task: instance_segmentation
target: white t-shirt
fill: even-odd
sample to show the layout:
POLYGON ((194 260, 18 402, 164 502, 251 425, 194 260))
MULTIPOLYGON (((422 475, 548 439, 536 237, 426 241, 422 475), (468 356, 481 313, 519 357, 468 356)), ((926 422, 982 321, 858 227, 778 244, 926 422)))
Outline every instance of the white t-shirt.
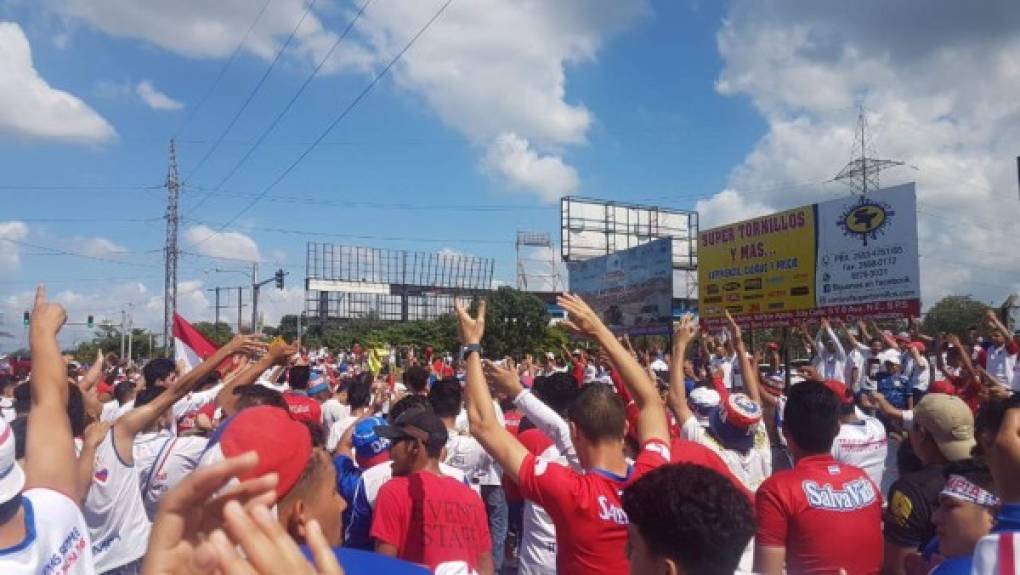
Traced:
MULTIPOLYGON (((379 491, 388 480, 392 478, 392 461, 388 461, 374 466, 368 469, 362 474, 359 486, 364 485, 366 499, 371 507, 374 509, 379 491)), ((464 474, 459 470, 440 462, 439 465, 441 473, 446 476, 454 479, 463 484, 467 484, 464 474)), ((357 500, 357 491, 354 497, 357 500)))
POLYGON ((321 404, 321 409, 323 420, 324 429, 331 429, 334 423, 350 416, 351 412, 350 407, 342 403, 333 396, 321 404))
POLYGON ((340 440, 349 427, 355 423, 359 418, 359 416, 349 415, 336 422, 329 428, 329 432, 326 444, 326 449, 331 453, 336 449, 340 440))
POLYGON ((29 534, 21 544, 0 552, 0 574, 21 574, 64 573, 70 575, 91 575, 96 573, 86 522, 77 504, 67 496, 59 492, 45 488, 29 489, 22 493, 26 528, 29 534))
POLYGON ((886 431, 883 424, 876 418, 858 413, 860 421, 841 424, 839 433, 832 444, 832 456, 839 462, 857 467, 865 471, 876 485, 881 486, 884 473, 888 449, 888 441, 886 431))
POLYGON ((987 372, 1007 387, 1014 387, 1013 377, 1018 361, 1018 354, 1009 354, 1010 343, 998 347, 992 346, 988 348, 986 352, 987 356, 987 372))
POLYGON ((134 400, 131 400, 123 404, 120 404, 115 400, 103 403, 100 417, 100 421, 107 422, 113 422, 122 415, 134 407, 134 400))
POLYGON ((682 425, 681 432, 684 438, 701 444, 714 450, 723 460, 731 471, 742 483, 749 490, 753 492, 772 474, 772 454, 767 430, 763 422, 759 422, 754 431, 753 447, 746 453, 741 453, 727 448, 718 442, 705 428, 700 425, 695 417, 691 417, 682 425))
POLYGON ((162 496, 197 468, 200 457, 207 447, 208 439, 200 436, 175 436, 166 431, 159 433, 146 433, 137 435, 133 449, 135 467, 138 471, 143 501, 147 515, 150 520, 154 519, 162 496))
POLYGON ((852 388, 852 391, 856 393, 860 391, 868 375, 868 369, 865 360, 864 354, 858 349, 852 349, 847 355, 845 367, 845 375, 844 382, 852 388), (854 378, 853 370, 856 368, 858 371, 856 378, 854 378))
POLYGON ((911 365, 910 380, 912 389, 924 392, 928 390, 931 377, 931 371, 929 361, 921 355, 920 362, 914 362, 911 356, 911 365))
POLYGON ((92 481, 84 507, 84 515, 89 531, 96 570, 101 573, 130 563, 144 556, 148 541, 151 523, 146 515, 141 495, 139 476, 135 467, 127 465, 122 461, 114 448, 114 432, 112 428, 96 449, 92 481))
POLYGON ((712 371, 721 370, 723 383, 727 389, 733 389, 733 375, 734 367, 737 357, 735 353, 734 355, 727 357, 719 357, 713 358, 710 362, 710 367, 712 371))
MULTIPOLYGON (((518 571, 519 575, 556 575, 556 532, 554 523, 544 508, 530 500, 525 499, 522 514, 522 531, 519 552, 519 562, 518 571)), ((566 467, 568 463, 566 457, 562 456, 554 443, 539 455, 538 460, 557 463, 566 467)))
POLYGON ((501 485, 501 471, 496 463, 475 438, 469 435, 463 435, 452 429, 448 429, 448 440, 446 444, 446 456, 444 463, 463 472, 474 490, 479 490, 477 486, 484 485, 497 486, 501 485))
POLYGON ((14 408, 14 403, 12 398, 4 397, 0 397, 0 415, 8 422, 13 421, 17 416, 16 410, 14 408))

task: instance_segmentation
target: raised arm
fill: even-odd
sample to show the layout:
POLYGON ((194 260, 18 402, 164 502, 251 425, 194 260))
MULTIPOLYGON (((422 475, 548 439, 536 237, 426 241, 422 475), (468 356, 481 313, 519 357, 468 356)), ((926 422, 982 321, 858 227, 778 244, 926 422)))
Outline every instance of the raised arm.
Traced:
POLYGON ((637 434, 640 444, 655 438, 669 444, 668 424, 654 383, 634 357, 630 355, 598 317, 596 313, 579 297, 573 294, 565 294, 558 297, 557 302, 569 314, 567 319, 561 323, 563 327, 578 334, 594 339, 606 351, 626 385, 638 410, 637 434))
POLYGON ((45 285, 37 288, 30 326, 29 341, 32 355, 31 386, 31 408, 28 415, 25 466, 25 489, 46 488, 60 492, 77 501, 77 462, 67 406, 69 394, 65 365, 57 341, 57 335, 66 320, 66 311, 58 304, 47 302, 45 285))
POLYGON ((674 365, 670 372, 669 388, 667 398, 667 403, 681 425, 694 416, 688 404, 686 394, 685 374, 682 367, 688 346, 697 334, 699 327, 690 314, 685 314, 674 333, 672 354, 674 359, 674 365))
POLYGON ((255 383, 264 372, 274 367, 286 363, 297 351, 299 347, 298 341, 289 345, 279 339, 268 346, 268 352, 257 361, 241 371, 223 386, 216 398, 217 405, 227 412, 232 413, 237 401, 237 395, 233 392, 239 388, 255 383))
POLYGON ((829 338, 833 341, 837 358, 841 361, 846 361, 846 351, 833 329, 830 322, 827 318, 823 318, 822 322, 822 326, 825 330, 829 338))
MULTIPOLYGON (((486 382, 479 353, 471 352, 466 358, 466 381, 464 389, 464 399, 471 433, 513 481, 519 483, 520 469, 528 453, 527 449, 499 422, 488 386, 486 382)), ((480 346, 484 330, 486 304, 483 299, 479 304, 477 318, 472 318, 459 300, 454 304, 458 318, 461 343, 465 346, 480 346)))
POLYGON ((82 438, 82 448, 78 456, 77 469, 78 482, 77 489, 77 500, 83 506, 87 497, 93 478, 96 449, 105 437, 111 427, 109 422, 96 421, 86 428, 82 438))
POLYGON ((858 321, 858 326, 861 336, 862 340, 870 340, 872 336, 871 335, 868 330, 867 323, 863 320, 858 321))
POLYGON ((132 409, 117 419, 113 428, 114 446, 121 459, 129 464, 133 462, 132 449, 135 435, 156 421, 163 412, 170 408, 202 381, 224 361, 236 353, 247 353, 252 354, 264 349, 265 345, 259 342, 255 336, 236 335, 233 339, 196 367, 178 378, 174 384, 146 405, 132 409))
POLYGON ((726 310, 726 316, 730 326, 729 328, 736 347, 746 394, 750 399, 756 403, 761 404, 761 397, 758 368, 757 365, 752 366, 746 350, 742 337, 742 330, 732 317, 728 310, 726 310))

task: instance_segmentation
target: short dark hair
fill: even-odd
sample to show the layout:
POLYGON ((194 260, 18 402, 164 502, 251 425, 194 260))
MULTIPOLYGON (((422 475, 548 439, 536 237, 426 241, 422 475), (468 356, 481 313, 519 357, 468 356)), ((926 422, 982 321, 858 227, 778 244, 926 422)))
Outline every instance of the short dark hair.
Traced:
POLYGON ((462 402, 463 392, 460 381, 455 378, 445 378, 433 384, 428 394, 428 400, 432 405, 434 413, 440 417, 455 417, 459 414, 462 402))
POLYGON ((366 407, 370 404, 371 398, 371 388, 374 377, 369 373, 362 373, 355 378, 351 383, 348 389, 348 403, 351 410, 366 407))
POLYGON ((947 479, 952 475, 958 475, 966 479, 970 482, 990 492, 995 493, 996 491, 994 479, 988 466, 983 462, 977 459, 970 459, 961 461, 949 463, 943 470, 944 475, 947 479))
POLYGON ((547 405, 561 415, 565 413, 573 401, 577 398, 579 392, 575 377, 563 372, 556 372, 547 376, 535 378, 532 388, 533 393, 547 405))
POLYGON ((984 403, 978 412, 975 419, 975 436, 979 437, 984 434, 997 435, 1004 419, 1007 411, 1011 409, 1020 409, 1020 394, 1016 394, 1006 399, 991 400, 984 403))
POLYGON ((31 407, 31 383, 24 383, 15 388, 14 395, 14 407, 17 414, 24 414, 28 413, 31 407))
POLYGON ((155 358, 146 363, 142 370, 143 377, 147 387, 155 387, 160 380, 165 380, 176 371, 176 366, 173 360, 166 358, 155 358))
POLYGON ((69 419, 72 433, 74 437, 81 437, 87 425, 87 416, 84 399, 81 390, 75 385, 69 385, 69 391, 67 408, 67 412, 69 419))
POLYGON ((294 366, 290 368, 288 375, 288 383, 291 389, 300 390, 307 390, 310 377, 310 367, 306 366, 294 366))
POLYGON ((622 495, 622 505, 630 523, 634 525, 653 554, 676 561, 688 573, 731 575, 736 569, 741 557, 755 530, 755 515, 747 496, 738 491, 731 481, 713 470, 693 464, 673 464, 660 467, 648 473, 627 488, 622 495))
POLYGON ((386 419, 391 423, 395 422, 398 417, 404 413, 411 410, 418 409, 432 412, 433 408, 428 398, 420 395, 407 395, 395 403, 390 409, 386 419))
POLYGON ((429 372, 421 366, 412 366, 403 372, 403 382, 408 389, 415 393, 420 393, 426 390, 428 386, 429 372))
POLYGON ((805 381, 790 387, 784 414, 784 429, 799 448, 810 454, 826 453, 830 452, 832 444, 839 431, 839 399, 824 384, 812 381, 805 381))
POLYGON ((253 384, 235 388, 233 392, 238 398, 235 405, 237 412, 249 407, 262 406, 271 406, 279 408, 289 412, 289 407, 281 392, 261 384, 253 384))
POLYGON ((144 406, 148 404, 166 390, 166 387, 162 386, 148 386, 137 394, 134 401, 134 407, 136 408, 144 406))
POLYGON ((626 418, 624 402, 608 385, 596 384, 585 387, 571 404, 567 411, 568 419, 576 425, 585 438, 593 442, 599 442, 605 440, 618 440, 624 438, 626 427, 626 418))
POLYGON ((119 404, 124 404, 130 395, 134 390, 136 386, 135 383, 129 380, 125 380, 116 384, 114 388, 114 397, 119 404))

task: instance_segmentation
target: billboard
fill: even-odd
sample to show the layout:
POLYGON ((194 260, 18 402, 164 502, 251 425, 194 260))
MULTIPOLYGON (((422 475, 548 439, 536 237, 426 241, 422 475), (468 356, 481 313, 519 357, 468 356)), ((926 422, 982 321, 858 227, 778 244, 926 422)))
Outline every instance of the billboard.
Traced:
POLYGON ((760 327, 786 325, 824 316, 851 320, 863 318, 902 317, 920 313, 920 288, 915 187, 911 183, 860 196, 837 199, 702 231, 699 235, 699 302, 701 322, 706 327, 722 326, 726 309, 742 324, 760 327))
POLYGON ((596 258, 568 263, 569 279, 572 291, 582 297, 614 332, 624 332, 636 335, 663 333, 668 333, 671 327, 673 290, 673 241, 670 237, 652 241, 632 248, 596 258))

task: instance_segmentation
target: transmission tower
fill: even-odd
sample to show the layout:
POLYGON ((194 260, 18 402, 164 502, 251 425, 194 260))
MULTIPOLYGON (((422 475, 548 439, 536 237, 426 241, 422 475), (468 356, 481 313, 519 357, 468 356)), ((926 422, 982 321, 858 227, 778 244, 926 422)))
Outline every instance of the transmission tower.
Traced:
POLYGON ((854 150, 851 161, 832 179, 838 181, 842 181, 848 185, 858 194, 865 195, 870 191, 879 190, 879 173, 887 168, 905 165, 902 161, 879 159, 868 156, 875 153, 867 134, 868 125, 864 110, 862 105, 859 111, 853 146, 854 150))
POLYGON ((179 218, 178 213, 178 204, 179 186, 174 139, 170 139, 169 148, 169 164, 166 185, 168 193, 166 219, 166 238, 164 251, 165 261, 165 273, 164 344, 168 357, 172 351, 173 336, 172 332, 173 320, 176 311, 178 250, 177 243, 179 218))
POLYGON ((559 291, 561 286, 555 251, 549 234, 544 232, 538 232, 518 231, 516 241, 517 269, 517 290, 528 291, 529 278, 540 281, 543 287, 532 285, 540 291, 559 291), (540 253, 544 255, 548 254, 548 259, 535 257, 540 253), (545 249, 545 252, 539 252, 538 249, 545 249), (529 262, 537 265, 528 266, 529 262))

